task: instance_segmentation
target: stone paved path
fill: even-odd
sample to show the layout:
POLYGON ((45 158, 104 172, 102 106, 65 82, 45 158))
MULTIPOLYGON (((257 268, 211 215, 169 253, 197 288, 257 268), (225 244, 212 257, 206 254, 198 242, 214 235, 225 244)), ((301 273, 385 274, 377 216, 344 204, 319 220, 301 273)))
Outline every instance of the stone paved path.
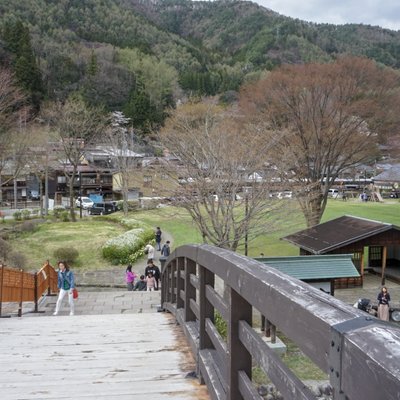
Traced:
MULTIPOLYGON (((93 270, 80 270, 78 269, 74 270, 76 278, 77 285, 95 287, 101 287, 124 288, 126 287, 125 280, 125 275, 126 265, 120 265, 122 266, 93 270)), ((143 257, 136 262, 133 266, 133 271, 139 276, 144 273, 144 271, 147 265, 147 258, 143 257)), ((163 243, 168 240, 171 242, 171 247, 173 244, 173 240, 171 236, 168 232, 163 232, 163 243)), ((154 261, 157 266, 160 267, 159 259, 161 255, 160 251, 156 251, 154 261)))

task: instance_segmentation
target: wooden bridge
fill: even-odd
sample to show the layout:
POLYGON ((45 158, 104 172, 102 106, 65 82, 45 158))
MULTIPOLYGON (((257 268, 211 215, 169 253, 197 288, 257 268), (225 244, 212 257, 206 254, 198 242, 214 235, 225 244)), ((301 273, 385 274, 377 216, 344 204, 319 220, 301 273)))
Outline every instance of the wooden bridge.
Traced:
POLYGON ((213 399, 244 400, 261 399, 252 381, 252 365, 261 367, 286 400, 317 399, 311 390, 286 367, 281 360, 264 342, 252 326, 253 313, 256 309, 274 326, 288 337, 317 365, 329 375, 335 400, 400 400, 400 329, 366 314, 304 283, 284 275, 253 260, 233 252, 205 245, 179 247, 171 255, 162 269, 162 302, 164 307, 176 317, 190 343, 197 360, 198 370, 213 399), (219 313, 227 324, 228 337, 224 341, 215 325, 215 312, 219 313), (225 284, 224 297, 215 289, 219 280, 225 284))
POLYGON ((255 310, 265 317, 267 324, 284 333, 317 365, 329 375, 335 400, 400 400, 400 328, 378 320, 330 296, 247 257, 207 245, 194 245, 177 248, 163 265, 161 303, 163 308, 171 313, 79 315, 68 317, 13 318, 0 320, 0 391, 2 399, 69 399, 73 398, 136 399, 206 399, 247 400, 262 399, 252 380, 252 367, 260 366, 286 400, 316 400, 315 394, 283 364, 279 356, 268 347, 258 332, 253 329, 253 318, 255 310), (215 324, 217 312, 227 324, 227 338, 222 338, 215 324), (200 380, 187 380, 185 374, 195 369, 200 380), (221 281, 225 286, 222 292, 219 286, 221 281))

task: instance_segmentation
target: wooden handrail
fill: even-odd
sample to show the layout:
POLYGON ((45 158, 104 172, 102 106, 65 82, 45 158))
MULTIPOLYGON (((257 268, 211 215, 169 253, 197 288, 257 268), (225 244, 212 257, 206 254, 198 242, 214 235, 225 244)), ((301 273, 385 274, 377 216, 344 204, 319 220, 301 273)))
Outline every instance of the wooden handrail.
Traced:
POLYGON ((4 266, 0 266, 0 316, 2 316, 2 303, 11 302, 19 303, 18 316, 22 316, 22 303, 29 301, 34 302, 35 306, 34 311, 38 312, 39 299, 45 294, 49 295, 58 292, 57 283, 57 273, 53 267, 47 262, 46 262, 38 272, 32 273, 17 269, 4 266))
POLYGON ((253 308, 257 310, 289 338, 317 365, 329 375, 335 399, 361 400, 398 399, 400 383, 400 329, 389 323, 381 321, 318 290, 305 283, 283 274, 257 261, 230 251, 207 245, 188 245, 177 248, 170 256, 162 267, 162 307, 174 314, 186 335, 196 358, 201 381, 206 383, 213 399, 246 400, 261 398, 252 382, 252 365, 255 364, 262 368, 285 399, 317 399, 310 389, 284 365, 280 358, 273 352, 252 327, 253 308), (214 325, 214 314, 217 310, 227 324, 228 334, 226 342, 219 335, 214 325), (225 285, 223 297, 215 288, 215 277, 221 278, 225 285))

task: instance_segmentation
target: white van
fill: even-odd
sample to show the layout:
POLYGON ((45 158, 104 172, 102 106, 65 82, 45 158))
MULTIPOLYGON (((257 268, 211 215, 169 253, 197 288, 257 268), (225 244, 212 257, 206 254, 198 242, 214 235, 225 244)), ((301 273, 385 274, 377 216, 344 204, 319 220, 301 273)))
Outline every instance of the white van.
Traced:
POLYGON ((333 198, 337 198, 339 194, 339 190, 337 189, 329 189, 328 192, 328 196, 333 198))

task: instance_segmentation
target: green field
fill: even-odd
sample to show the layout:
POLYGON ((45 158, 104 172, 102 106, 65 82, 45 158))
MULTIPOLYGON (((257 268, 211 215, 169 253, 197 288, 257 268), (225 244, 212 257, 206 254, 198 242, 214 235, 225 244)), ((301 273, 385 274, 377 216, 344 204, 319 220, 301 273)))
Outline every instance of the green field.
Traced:
MULTIPOLYGON (((24 254, 29 261, 26 269, 37 269, 48 258, 54 263, 53 251, 59 247, 75 247, 79 252, 79 262, 74 266, 87 269, 106 268, 110 264, 101 257, 101 247, 108 239, 121 233, 126 229, 116 223, 101 217, 96 217, 79 220, 75 223, 69 222, 57 222, 40 224, 34 233, 26 232, 11 240, 14 251, 18 251, 24 254)), ((273 229, 267 229, 267 233, 259 236, 249 242, 249 256, 257 257, 262 253, 267 256, 298 255, 298 248, 280 239, 281 237, 305 228, 305 221, 297 206, 296 201, 288 200, 284 208, 284 215, 277 218, 273 229)), ((170 233, 173 238, 173 247, 190 243, 201 243, 201 237, 188 214, 182 210, 172 207, 163 207, 151 210, 132 212, 133 217, 153 227, 160 226, 162 230, 170 233)), ((400 201, 394 201, 383 203, 364 203, 354 200, 344 202, 340 200, 330 200, 327 208, 323 217, 323 222, 344 215, 352 215, 400 225, 400 201)), ((243 253, 243 245, 237 250, 243 253)), ((13 223, 8 221, 5 225, 13 223)))

